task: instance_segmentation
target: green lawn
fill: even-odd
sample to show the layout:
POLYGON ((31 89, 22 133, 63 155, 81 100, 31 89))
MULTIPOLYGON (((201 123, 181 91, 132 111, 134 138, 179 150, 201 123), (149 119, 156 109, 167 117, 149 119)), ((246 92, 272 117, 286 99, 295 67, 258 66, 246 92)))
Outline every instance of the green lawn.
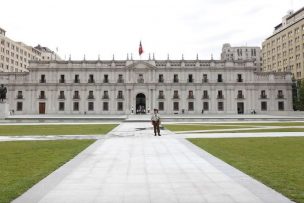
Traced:
POLYGON ((52 124, 48 125, 0 125, 0 136, 5 136, 26 135, 82 135, 105 134, 107 133, 115 127, 118 125, 116 124, 90 124, 66 125, 68 124, 62 125, 57 125, 52 124))
POLYGON ((304 128, 298 128, 294 127, 296 128, 284 128, 268 129, 260 129, 244 130, 235 130, 219 131, 203 132, 199 132, 202 133, 255 133, 272 132, 304 132, 304 128))
POLYGON ((11 201, 26 191, 26 190, 72 158, 92 143, 95 142, 92 140, 66 140, 62 141, 34 141, 0 142, 0 202, 5 203, 11 201))
POLYGON ((203 130, 209 130, 226 129, 231 129, 246 128, 250 128, 253 126, 247 126, 229 125, 217 125, 213 124, 209 125, 210 124, 192 125, 173 125, 167 124, 163 126, 169 130, 174 131, 186 131, 203 130))
POLYGON ((238 138, 202 139, 188 139, 193 143, 223 160, 229 164, 239 169, 249 175, 257 179, 293 200, 297 202, 304 202, 304 137, 287 137, 283 138, 238 138))

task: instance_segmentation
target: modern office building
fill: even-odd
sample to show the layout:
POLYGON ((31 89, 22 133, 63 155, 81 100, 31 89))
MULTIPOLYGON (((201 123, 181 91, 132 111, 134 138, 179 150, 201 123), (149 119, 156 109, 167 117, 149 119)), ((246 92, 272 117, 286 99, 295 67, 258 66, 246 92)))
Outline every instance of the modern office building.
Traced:
POLYGON ((292 73, 295 79, 304 79, 304 7, 295 12, 289 11, 287 15, 282 18, 282 22, 276 26, 275 26, 273 34, 264 41, 262 45, 262 53, 263 71, 268 72, 285 72, 287 71, 292 73))
MULTIPOLYGON (((6 36, 6 32, 4 29, 0 28, 0 72, 26 72, 28 71, 29 61, 32 60, 40 61, 41 60, 54 60, 56 55, 55 53, 48 49, 39 49, 27 45, 21 42, 17 42, 11 39, 6 36), (55 55, 52 57, 50 56, 55 55)), ((56 60, 60 60, 60 57, 57 56, 56 60)), ((46 47, 36 46, 39 47, 44 48, 46 47)))
POLYGON ((161 114, 191 114, 214 113, 247 114, 254 111, 258 113, 269 113, 292 110, 292 78, 290 73, 272 73, 257 72, 253 60, 226 61, 222 60, 156 60, 154 58, 150 60, 103 60, 89 61, 85 60, 79 61, 30 61, 29 72, 19 73, 0 73, 0 79, 8 89, 7 100, 11 110, 17 114, 110 114, 148 113, 154 108, 158 108, 161 114))
POLYGON ((262 59, 261 52, 261 48, 257 46, 242 46, 232 47, 229 43, 225 43, 222 48, 221 59, 222 60, 232 61, 245 60, 252 60, 254 61, 254 65, 257 67, 256 70, 259 71, 261 70, 262 64, 261 65, 262 59))

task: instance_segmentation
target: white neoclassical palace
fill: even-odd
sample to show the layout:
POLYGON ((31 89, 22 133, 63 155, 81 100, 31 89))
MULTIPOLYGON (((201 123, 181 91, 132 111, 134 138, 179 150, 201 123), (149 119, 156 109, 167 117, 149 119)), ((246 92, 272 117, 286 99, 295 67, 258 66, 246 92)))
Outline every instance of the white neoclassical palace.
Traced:
POLYGON ((99 115, 106 114, 115 114, 146 113, 155 108, 159 109, 161 114, 191 114, 212 113, 216 114, 227 113, 238 114, 255 112, 260 113, 268 113, 292 110, 292 86, 291 73, 271 73, 255 72, 256 67, 252 61, 194 60, 152 60, 103 60, 89 61, 85 60, 79 61, 36 61, 30 63, 29 72, 23 73, 0 73, 0 82, 8 87, 7 101, 12 111, 16 114, 93 114, 99 115))

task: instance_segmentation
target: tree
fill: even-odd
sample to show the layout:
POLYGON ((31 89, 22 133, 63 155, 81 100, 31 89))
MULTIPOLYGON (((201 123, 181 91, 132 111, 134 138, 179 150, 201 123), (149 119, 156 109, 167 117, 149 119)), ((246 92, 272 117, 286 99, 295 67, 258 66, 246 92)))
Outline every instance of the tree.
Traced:
POLYGON ((303 111, 304 111, 304 80, 303 78, 300 82, 299 80, 298 89, 298 97, 297 106, 298 108, 296 109, 303 111))

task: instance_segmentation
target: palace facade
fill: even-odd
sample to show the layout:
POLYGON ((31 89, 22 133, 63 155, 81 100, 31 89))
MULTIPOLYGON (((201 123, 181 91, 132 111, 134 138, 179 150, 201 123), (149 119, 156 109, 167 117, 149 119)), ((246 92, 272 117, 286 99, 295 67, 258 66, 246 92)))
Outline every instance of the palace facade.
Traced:
POLYGON ((161 114, 197 114, 208 113, 219 114, 224 113, 239 114, 255 112, 260 113, 269 113, 292 110, 292 82, 290 73, 274 73, 256 72, 256 67, 253 60, 228 61, 222 60, 128 60, 64 61, 30 61, 29 72, 19 73, 0 73, 0 81, 8 88, 7 101, 13 114, 93 114, 100 115, 105 114, 109 115, 137 113, 146 113, 155 108, 159 109, 161 114))

